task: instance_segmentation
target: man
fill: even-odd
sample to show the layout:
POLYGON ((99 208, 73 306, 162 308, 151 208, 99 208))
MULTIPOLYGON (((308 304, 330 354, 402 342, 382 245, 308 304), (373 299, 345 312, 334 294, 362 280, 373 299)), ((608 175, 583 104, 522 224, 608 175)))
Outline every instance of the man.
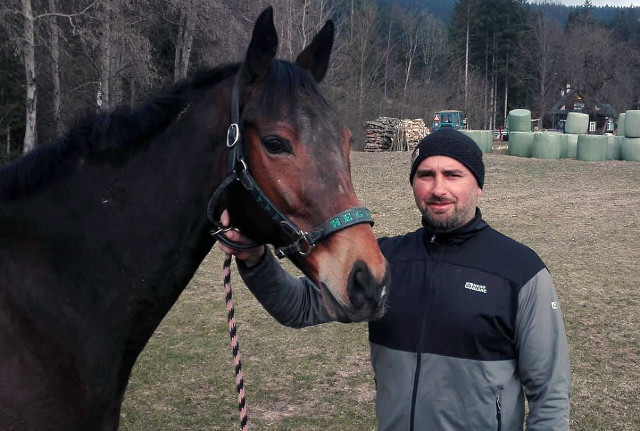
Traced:
MULTIPOLYGON (((423 227, 405 235, 379 239, 379 245, 389 263, 391 274, 387 312, 381 319, 369 323, 369 337, 377 390, 376 413, 380 430, 523 430, 525 395, 528 402, 527 430, 567 430, 569 426, 570 373, 567 342, 559 303, 549 271, 532 250, 492 229, 483 219, 476 205, 484 184, 484 168, 481 151, 469 137, 451 128, 444 128, 430 134, 420 142, 412 156, 410 181, 417 206, 421 213, 423 227)), ((295 328, 331 321, 323 307, 318 290, 308 279, 293 277, 284 271, 265 247, 240 252, 221 245, 222 250, 236 254, 240 272, 246 284, 261 303, 279 322, 295 328)), ((242 236, 234 231, 233 240, 242 236)))

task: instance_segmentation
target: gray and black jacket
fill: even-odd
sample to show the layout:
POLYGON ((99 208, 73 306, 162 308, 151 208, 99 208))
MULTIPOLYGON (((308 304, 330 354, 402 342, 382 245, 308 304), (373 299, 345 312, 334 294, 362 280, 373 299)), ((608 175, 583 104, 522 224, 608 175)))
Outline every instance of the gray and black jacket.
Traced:
MULTIPOLYGON (((450 430, 519 430, 523 428, 525 395, 528 402, 527 430, 567 430, 569 426, 570 373, 567 342, 559 303, 548 269, 532 250, 492 229, 482 218, 478 209, 475 219, 456 231, 444 234, 433 233, 424 228, 402 236, 379 239, 379 245, 390 266, 391 276, 387 311, 381 319, 369 324, 369 338, 377 391, 376 412, 380 431, 450 430)), ((261 263, 250 269, 239 266, 244 281, 268 312, 282 324, 293 327, 302 327, 331 321, 323 306, 318 289, 306 278, 299 279, 286 273, 269 252, 261 263)))

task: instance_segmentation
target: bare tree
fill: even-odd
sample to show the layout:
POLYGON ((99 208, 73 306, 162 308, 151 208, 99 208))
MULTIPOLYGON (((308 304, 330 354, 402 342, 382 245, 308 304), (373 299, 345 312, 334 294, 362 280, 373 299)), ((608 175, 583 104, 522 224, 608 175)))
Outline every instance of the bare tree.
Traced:
POLYGON ((25 104, 26 108, 25 133, 23 147, 23 152, 26 153, 34 149, 36 144, 37 128, 37 90, 36 79, 35 46, 34 19, 31 0, 21 0, 23 24, 23 39, 21 45, 21 50, 23 54, 25 70, 26 90, 25 104))
POLYGON ((537 85, 537 97, 538 116, 540 120, 539 126, 542 130, 542 121, 551 105, 550 95, 560 87, 559 74, 561 67, 561 57, 562 29, 552 21, 544 18, 541 13, 535 13, 522 50, 526 61, 535 72, 535 81, 537 85))
POLYGON ((424 33, 423 28, 425 17, 425 13, 418 11, 409 11, 402 21, 402 41, 401 45, 404 63, 404 80, 402 100, 402 110, 401 117, 404 117, 404 109, 406 102, 406 94, 413 65, 419 53, 419 49, 423 42, 424 33))
MULTIPOLYGON (((50 26, 50 42, 51 72, 51 77, 53 88, 53 114, 56 133, 61 134, 63 130, 63 124, 61 120, 61 94, 60 71, 60 60, 59 37, 60 30, 57 21, 58 17, 54 14, 49 16, 50 26)), ((57 7, 56 0, 48 0, 49 11, 53 13, 57 13, 57 7)))
POLYGON ((356 6, 352 18, 353 26, 352 31, 351 45, 349 50, 352 60, 355 88, 354 88, 357 99, 356 103, 359 122, 363 117, 364 109, 368 93, 377 86, 379 71, 383 62, 383 58, 380 54, 379 41, 376 24, 377 24, 377 5, 372 1, 364 1, 356 6))

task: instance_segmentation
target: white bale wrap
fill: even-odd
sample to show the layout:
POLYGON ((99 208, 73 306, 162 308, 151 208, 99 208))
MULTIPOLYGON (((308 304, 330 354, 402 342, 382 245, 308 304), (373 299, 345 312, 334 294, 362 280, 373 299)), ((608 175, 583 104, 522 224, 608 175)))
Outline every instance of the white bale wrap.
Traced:
POLYGON ((569 112, 566 119, 565 126, 565 133, 572 134, 586 134, 588 131, 589 122, 589 118, 588 114, 581 113, 575 112, 569 112))
POLYGON ((640 138, 622 138, 621 147, 621 156, 622 160, 633 161, 640 161, 640 138))
POLYGON ((514 109, 509 112, 508 117, 508 122, 509 132, 517 131, 520 132, 531 132, 531 112, 526 109, 514 109))
POLYGON ((624 137, 625 135, 624 121, 625 117, 625 113, 621 113, 618 118, 617 123, 617 130, 616 132, 617 136, 624 137))
POLYGON ((534 133, 528 132, 509 132, 509 137, 508 144, 509 154, 513 156, 524 157, 531 157, 532 152, 531 152, 534 133))
POLYGON ((599 135, 579 135, 577 149, 577 159, 584 161, 602 161, 606 160, 606 154, 608 141, 607 136, 599 135))
POLYGON ((560 156, 560 141, 557 133, 534 132, 534 135, 532 147, 532 157, 543 159, 558 159, 560 156))
POLYGON ((622 137, 611 135, 607 135, 607 143, 606 160, 620 160, 621 150, 621 143, 622 137))
POLYGON ((628 138, 640 138, 640 110, 628 110, 625 112, 624 123, 624 136, 628 138))
POLYGON ((577 144, 579 136, 579 135, 572 134, 568 134, 564 136, 568 137, 567 138, 567 158, 574 158, 574 160, 577 156, 577 144))

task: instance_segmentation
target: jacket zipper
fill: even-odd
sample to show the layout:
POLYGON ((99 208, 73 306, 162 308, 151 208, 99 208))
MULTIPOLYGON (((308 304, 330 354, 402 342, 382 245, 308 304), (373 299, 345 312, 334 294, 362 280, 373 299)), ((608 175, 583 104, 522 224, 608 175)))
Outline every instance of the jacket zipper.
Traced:
POLYGON ((501 431, 502 420, 501 407, 501 397, 500 392, 499 392, 496 397, 496 409, 497 427, 497 431, 501 431))
POLYGON ((417 354, 417 360, 412 391, 412 398, 410 414, 410 428, 409 426, 410 431, 414 431, 416 401, 417 399, 418 384, 420 376, 421 360, 421 354, 419 351, 417 354))
MULTIPOLYGON (((437 261, 433 268, 431 276, 429 280, 428 293, 432 293, 431 300, 427 302, 425 309, 427 312, 425 315, 419 335, 420 337, 417 344, 416 361, 416 365, 413 384, 410 414, 410 424, 409 431, 414 431, 415 423, 415 414, 417 399, 417 395, 420 377, 421 361, 422 356, 421 352, 422 348, 422 340, 424 335, 424 331, 429 319, 428 318, 435 293, 433 292, 433 274, 441 262, 444 254, 445 246, 443 245, 437 261)), ((435 244, 436 234, 433 233, 429 241, 430 244, 435 244)))

